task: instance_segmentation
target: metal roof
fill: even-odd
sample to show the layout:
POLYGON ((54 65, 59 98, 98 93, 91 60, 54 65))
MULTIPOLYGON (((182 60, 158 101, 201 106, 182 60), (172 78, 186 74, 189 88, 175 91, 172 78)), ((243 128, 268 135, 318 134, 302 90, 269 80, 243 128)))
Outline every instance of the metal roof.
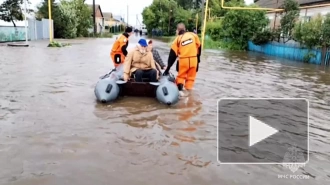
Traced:
MULTIPOLYGON (((283 4, 284 0, 259 0, 255 2, 255 3, 261 7, 266 8, 278 8, 283 4)), ((296 0, 299 4, 301 6, 313 4, 319 4, 330 3, 330 1, 324 0, 296 0)))

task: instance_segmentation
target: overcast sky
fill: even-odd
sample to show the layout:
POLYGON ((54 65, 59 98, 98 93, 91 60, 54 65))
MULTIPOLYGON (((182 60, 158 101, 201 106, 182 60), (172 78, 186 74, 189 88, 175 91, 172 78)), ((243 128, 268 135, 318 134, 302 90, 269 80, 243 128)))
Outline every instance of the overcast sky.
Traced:
MULTIPOLYGON (((136 24, 136 15, 138 15, 138 18, 142 24, 142 18, 141 13, 144 7, 145 7, 151 4, 153 0, 95 0, 95 4, 100 4, 103 12, 111 12, 115 15, 122 15, 127 21, 127 4, 128 6, 129 24, 134 25, 136 24)), ((31 4, 32 2, 32 7, 36 7, 42 0, 30 0, 31 4)), ((253 3, 253 0, 246 0, 244 1, 248 4, 253 3)), ((93 0, 86 0, 86 3, 91 4, 93 3, 93 0)), ((1 3, 4 0, 0 0, 1 3)))

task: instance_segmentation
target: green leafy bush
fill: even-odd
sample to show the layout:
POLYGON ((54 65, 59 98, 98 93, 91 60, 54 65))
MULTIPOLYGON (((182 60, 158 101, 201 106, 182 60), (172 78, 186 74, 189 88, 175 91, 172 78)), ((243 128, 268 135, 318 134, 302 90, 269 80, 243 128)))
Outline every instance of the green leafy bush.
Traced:
POLYGON ((98 34, 97 37, 102 38, 112 38, 113 36, 113 34, 108 32, 103 32, 105 33, 98 34))
POLYGON ((213 22, 208 22, 206 26, 206 34, 210 35, 210 37, 214 40, 221 40, 222 23, 222 20, 218 20, 213 22))
MULTIPOLYGON (((85 2, 85 0, 61 0, 58 2, 51 0, 52 12, 52 18, 54 22, 54 38, 73 38, 83 36, 88 36, 88 29, 92 27, 91 11, 89 7, 85 2)), ((43 18, 48 19, 48 0, 43 0, 37 8, 36 17, 39 20, 43 18)))
MULTIPOLYGON (((183 8, 184 7, 192 5, 192 2, 186 2, 182 4, 175 0, 153 0, 152 4, 144 8, 142 12, 143 22, 146 26, 146 27, 150 35, 153 28, 157 28, 163 30, 163 35, 170 36, 174 36, 176 28, 176 24, 181 22, 185 24, 187 29, 191 31, 195 27, 196 19, 196 15, 199 11, 183 8)), ((200 16, 198 20, 199 21, 198 25, 202 25, 200 23, 202 18, 200 16)))
POLYGON ((71 46, 71 44, 67 43, 62 43, 55 41, 53 41, 49 43, 48 47, 60 47, 71 46))
POLYGON ((221 37, 225 38, 230 40, 231 44, 229 45, 233 48, 240 50, 246 50, 248 41, 252 38, 255 33, 260 31, 268 25, 269 21, 266 15, 266 11, 243 10, 231 10, 226 13, 222 22, 222 28, 220 33, 221 37))
POLYGON ((316 57, 316 55, 310 51, 303 57, 303 62, 308 63, 309 63, 309 62, 312 58, 316 57))
POLYGON ((297 24, 295 27, 293 34, 294 39, 296 40, 305 46, 310 49, 314 47, 320 47, 322 44, 323 43, 322 38, 323 33, 322 32, 322 23, 323 19, 319 14, 318 16, 314 18, 308 22, 303 23, 299 22, 297 24))
POLYGON ((255 45, 262 45, 267 43, 273 39, 273 32, 270 30, 269 29, 255 33, 253 37, 252 36, 251 40, 255 45))
MULTIPOLYGON (((330 46, 330 14, 328 14, 324 17, 319 14, 319 15, 312 19, 308 22, 298 22, 295 27, 293 34, 294 39, 310 50, 314 48, 325 48, 330 46)), ((315 58, 315 54, 310 51, 304 56, 304 62, 309 62, 311 58, 315 58)))

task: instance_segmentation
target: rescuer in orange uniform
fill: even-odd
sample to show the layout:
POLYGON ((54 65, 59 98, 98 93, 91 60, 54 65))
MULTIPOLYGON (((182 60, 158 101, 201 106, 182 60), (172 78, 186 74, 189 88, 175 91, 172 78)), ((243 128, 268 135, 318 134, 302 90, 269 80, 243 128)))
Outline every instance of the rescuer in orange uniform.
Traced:
POLYGON ((115 67, 116 67, 120 64, 124 63, 126 55, 128 54, 127 49, 128 43, 128 38, 133 34, 133 30, 132 27, 128 27, 124 30, 126 31, 121 35, 119 37, 115 42, 113 45, 110 55, 115 67))
POLYGON ((177 85, 181 95, 183 94, 183 87, 188 90, 192 90, 200 61, 201 48, 201 44, 199 39, 197 35, 191 32, 186 32, 185 25, 181 23, 177 25, 177 32, 178 34, 171 47, 171 48, 168 60, 168 65, 163 75, 168 75, 171 67, 174 63, 178 57, 177 65, 177 69, 178 73, 176 80, 177 85))

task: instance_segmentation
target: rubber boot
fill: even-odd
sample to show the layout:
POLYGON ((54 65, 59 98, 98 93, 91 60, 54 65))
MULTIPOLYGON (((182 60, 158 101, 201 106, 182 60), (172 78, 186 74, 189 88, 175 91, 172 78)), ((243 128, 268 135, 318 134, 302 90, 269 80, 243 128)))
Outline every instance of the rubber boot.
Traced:
POLYGON ((178 85, 179 95, 181 97, 182 97, 186 96, 184 92, 183 91, 183 86, 184 88, 183 84, 178 84, 177 87, 178 85))
POLYGON ((178 84, 177 87, 178 85, 178 90, 181 91, 182 91, 184 86, 182 85, 184 84, 178 84))

